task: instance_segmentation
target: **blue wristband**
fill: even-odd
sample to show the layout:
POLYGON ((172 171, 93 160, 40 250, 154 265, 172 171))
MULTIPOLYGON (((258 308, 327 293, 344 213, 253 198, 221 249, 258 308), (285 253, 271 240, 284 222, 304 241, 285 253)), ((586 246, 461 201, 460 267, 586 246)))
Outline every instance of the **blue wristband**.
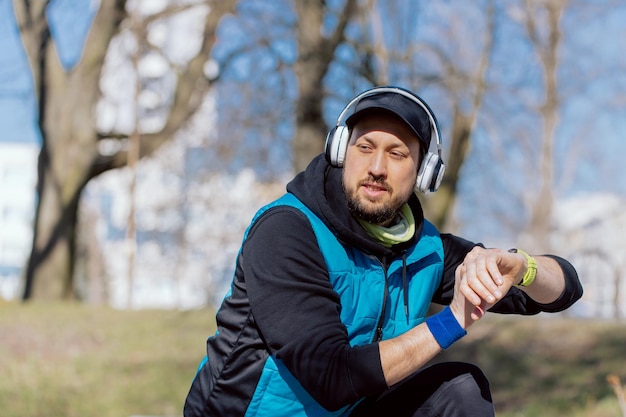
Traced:
POLYGON ((454 316, 449 306, 446 306, 442 311, 432 316, 428 317, 425 321, 429 329, 438 343, 443 349, 447 349, 449 347, 455 342, 467 334, 466 330, 460 325, 454 316))

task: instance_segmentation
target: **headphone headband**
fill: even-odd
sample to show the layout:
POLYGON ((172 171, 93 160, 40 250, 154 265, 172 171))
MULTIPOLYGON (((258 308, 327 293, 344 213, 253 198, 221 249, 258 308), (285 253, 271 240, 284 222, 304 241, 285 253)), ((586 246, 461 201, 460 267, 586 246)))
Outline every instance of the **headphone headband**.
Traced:
POLYGON ((355 97, 344 107, 337 120, 335 127, 344 126, 347 118, 350 116, 349 112, 354 110, 354 109, 362 99, 371 96, 386 93, 392 93, 399 94, 409 99, 422 108, 427 114, 431 127, 431 137, 430 143, 432 143, 434 138, 437 149, 437 154, 441 159, 442 153, 442 148, 438 123, 433 112, 425 101, 415 94, 403 88, 392 86, 384 86, 382 87, 375 87, 361 93, 355 97))

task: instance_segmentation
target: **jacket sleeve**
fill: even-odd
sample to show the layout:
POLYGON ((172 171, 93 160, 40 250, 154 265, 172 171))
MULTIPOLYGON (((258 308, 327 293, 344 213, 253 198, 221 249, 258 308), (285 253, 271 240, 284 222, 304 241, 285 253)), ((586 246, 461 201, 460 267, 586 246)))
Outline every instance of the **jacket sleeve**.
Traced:
POLYGON ((444 270, 442 282, 438 290, 434 295, 432 301, 437 304, 445 305, 449 305, 452 300, 454 292, 455 274, 456 269, 463 261, 467 253, 471 251, 474 246, 481 245, 450 234, 441 234, 444 252, 444 270))
POLYGON ((377 344, 354 347, 350 347, 347 331, 339 316, 341 308, 339 297, 330 284, 325 263, 309 221, 303 213, 291 207, 277 207, 268 211, 255 223, 242 247, 241 258, 252 314, 257 327, 271 354, 280 359, 313 398, 325 408, 332 410, 348 405, 367 395, 378 393, 387 388, 383 373, 377 344))
MULTIPOLYGON (((566 259, 553 255, 543 255, 553 258, 559 265, 563 272, 565 280, 565 289, 559 298, 550 304, 541 304, 536 302, 523 291, 513 286, 505 297, 488 311, 506 314, 534 315, 543 312, 558 312, 567 309, 583 295, 583 289, 575 269, 566 259)), ((444 276, 441 285, 432 302, 443 304, 450 304, 454 291, 455 269, 462 263, 465 256, 476 245, 483 246, 449 234, 441 234, 444 248, 444 276)))

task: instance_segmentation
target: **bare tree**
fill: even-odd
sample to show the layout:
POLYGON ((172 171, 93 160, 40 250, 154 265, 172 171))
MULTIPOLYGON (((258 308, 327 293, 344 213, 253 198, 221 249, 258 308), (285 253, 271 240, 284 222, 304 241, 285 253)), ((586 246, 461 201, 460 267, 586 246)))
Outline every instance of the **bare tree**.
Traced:
POLYGON ((451 210, 455 203, 460 173, 470 148, 470 140, 474 131, 487 87, 487 75, 493 50, 496 18, 493 1, 489 0, 486 5, 484 30, 475 35, 481 45, 475 67, 470 67, 469 71, 464 71, 462 65, 454 65, 457 61, 454 56, 446 56, 439 54, 446 64, 442 67, 447 71, 442 76, 442 81, 445 89, 453 99, 452 108, 452 122, 450 133, 447 137, 449 143, 445 163, 446 168, 445 175, 440 188, 437 193, 426 200, 425 211, 435 225, 442 227, 449 222, 451 210), (467 97, 467 105, 463 105, 463 97, 467 97))
MULTIPOLYGON (((99 151, 99 142, 105 139, 127 143, 128 134, 121 132, 99 132, 96 123, 96 106, 100 98, 99 82, 108 49, 112 39, 126 29, 124 22, 127 18, 126 0, 102 1, 88 36, 81 61, 69 71, 64 70, 57 58, 55 46, 51 37, 46 12, 49 1, 13 0, 16 16, 32 72, 39 106, 38 122, 43 142, 38 164, 38 204, 36 208, 33 245, 26 269, 23 299, 66 299, 75 297, 73 279, 78 201, 82 191, 89 180, 106 171, 127 165, 128 153, 124 145, 116 151, 105 155, 99 151)), ((187 6, 173 5, 144 19, 145 26, 191 7, 210 7, 203 25, 202 42, 196 53, 184 67, 171 65, 177 79, 164 125, 157 132, 141 133, 139 140, 140 157, 149 155, 170 139, 196 111, 211 83, 203 72, 216 38, 216 29, 223 15, 234 12, 235 0, 208 0, 187 6)), ((150 48, 143 38, 136 42, 150 48)))
POLYGON ((294 71, 298 82, 298 92, 296 106, 296 130, 293 142, 293 165, 296 172, 303 170, 308 164, 313 156, 317 154, 322 150, 327 130, 322 113, 322 104, 324 99, 323 80, 329 70, 330 65, 335 59, 335 54, 338 46, 345 41, 346 26, 356 13, 356 0, 346 0, 341 11, 337 15, 338 22, 329 34, 325 35, 322 29, 328 13, 327 8, 327 3, 316 0, 295 1, 298 23, 297 33, 298 47, 298 57, 294 67, 294 71))

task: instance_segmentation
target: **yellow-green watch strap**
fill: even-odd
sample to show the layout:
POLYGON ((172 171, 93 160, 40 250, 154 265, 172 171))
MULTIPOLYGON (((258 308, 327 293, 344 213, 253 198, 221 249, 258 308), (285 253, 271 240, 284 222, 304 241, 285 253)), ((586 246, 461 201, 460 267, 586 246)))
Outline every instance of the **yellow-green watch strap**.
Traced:
POLYGON ((510 249, 509 252, 522 254, 526 259, 527 263, 527 268, 523 278, 516 286, 526 287, 532 284, 536 278, 537 268, 537 264, 534 258, 524 251, 519 249, 510 249))

